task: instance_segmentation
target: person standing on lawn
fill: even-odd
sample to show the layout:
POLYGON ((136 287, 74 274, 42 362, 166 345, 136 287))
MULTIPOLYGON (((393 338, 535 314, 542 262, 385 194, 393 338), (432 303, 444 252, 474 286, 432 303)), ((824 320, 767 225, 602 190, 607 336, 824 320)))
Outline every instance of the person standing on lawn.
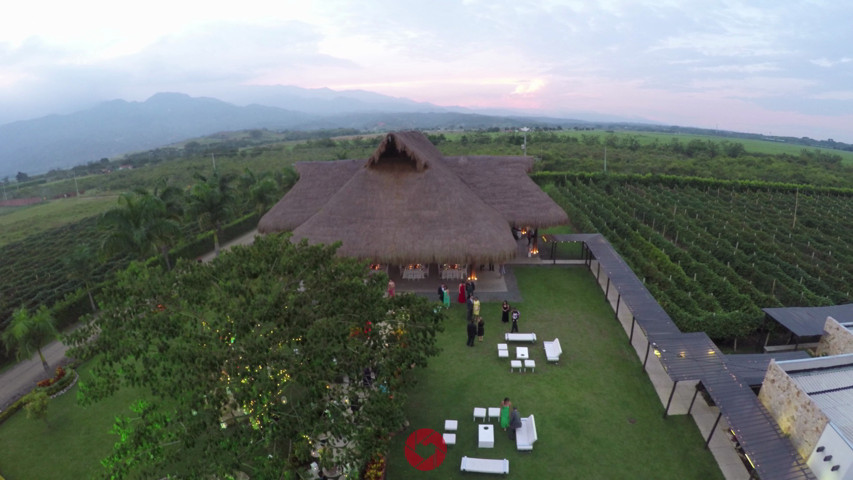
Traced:
POLYGON ((448 290, 446 285, 442 285, 443 295, 443 303, 445 308, 449 308, 450 306, 450 295, 449 290, 448 290))
POLYGON ((505 324, 509 323, 509 316, 511 311, 511 307, 510 306, 506 300, 504 300, 502 304, 501 310, 502 314, 501 321, 505 324))
POLYGON ((509 397, 505 397, 500 406, 501 411, 500 420, 500 424, 505 431, 508 427, 510 422, 510 411, 512 404, 509 397))
POLYGON ((508 429, 508 435, 511 440, 516 441, 516 430, 522 426, 520 415, 518 411, 517 407, 514 406, 510 415, 510 419, 508 429))
POLYGON ((478 297, 476 296, 472 296, 473 301, 472 310, 473 316, 476 317, 480 316, 481 304, 478 297))
POLYGON ((518 321, 520 317, 520 313, 517 308, 513 308, 511 316, 512 324, 511 329, 511 333, 516 333, 519 331, 518 328, 518 321))
POLYGON ((467 341, 466 345, 470 347, 474 347, 474 340, 477 333, 477 327, 474 322, 472 317, 472 319, 468 321, 467 330, 467 341))
POLYGON ((482 317, 478 316, 477 319, 477 335, 480 342, 483 342, 484 336, 484 321, 482 317))

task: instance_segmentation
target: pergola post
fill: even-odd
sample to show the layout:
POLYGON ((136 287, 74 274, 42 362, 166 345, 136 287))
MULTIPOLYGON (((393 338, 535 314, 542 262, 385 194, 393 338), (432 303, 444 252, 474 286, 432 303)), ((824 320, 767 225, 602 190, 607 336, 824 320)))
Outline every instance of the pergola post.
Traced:
POLYGON ((617 302, 615 310, 615 316, 618 321, 618 319, 619 310, 621 299, 621 293, 617 292, 617 302))
POLYGON ((668 411, 671 405, 672 400, 679 380, 675 380, 673 384, 668 400, 663 417, 666 418, 668 415, 668 411))
POLYGON ((551 245, 551 250, 552 264, 556 264, 556 256, 557 242, 552 240, 551 245))
POLYGON ((608 276, 606 285, 605 296, 605 302, 609 301, 608 300, 609 295, 610 277, 608 276))
POLYGON ((596 280, 598 281, 600 280, 600 276, 601 264, 600 261, 597 265, 596 280))
POLYGON ((632 316, 632 320, 630 333, 629 338, 629 346, 632 342, 633 336, 635 324, 636 324, 636 320, 635 316, 632 316))
POLYGON ((695 389, 687 414, 690 415, 693 406, 697 396, 698 396, 699 390, 699 382, 696 383, 695 389))
POLYGON ((705 443, 705 449, 708 449, 709 447, 710 442, 717 427, 719 422, 722 415, 722 412, 720 411, 716 420, 705 443))
POLYGON ((651 347, 651 342, 647 340, 647 349, 644 357, 643 366, 643 370, 645 371, 648 358, 650 349, 651 347))

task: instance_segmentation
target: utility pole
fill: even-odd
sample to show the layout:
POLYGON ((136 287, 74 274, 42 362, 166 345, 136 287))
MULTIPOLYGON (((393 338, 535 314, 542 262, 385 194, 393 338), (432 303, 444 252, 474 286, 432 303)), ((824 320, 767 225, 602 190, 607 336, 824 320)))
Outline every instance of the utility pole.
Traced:
POLYGON ((213 169, 214 173, 216 171, 215 156, 212 152, 211 155, 213 169))
POLYGON ((606 148, 606 144, 604 147, 604 173, 608 172, 607 171, 607 159, 606 148))
POLYGON ((80 195, 78 184, 76 177, 76 173, 73 173, 75 186, 76 194, 77 197, 81 196, 80 195))
POLYGON ((526 157, 526 135, 529 130, 529 128, 527 127, 523 127, 520 129, 523 133, 524 138, 522 147, 524 156, 526 157))

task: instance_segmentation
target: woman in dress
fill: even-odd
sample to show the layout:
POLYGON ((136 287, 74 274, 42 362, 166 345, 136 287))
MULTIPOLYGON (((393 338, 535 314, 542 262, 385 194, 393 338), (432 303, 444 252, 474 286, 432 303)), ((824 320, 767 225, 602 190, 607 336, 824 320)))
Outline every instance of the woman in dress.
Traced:
POLYGON ((500 407, 500 425, 505 431, 509 425, 510 418, 510 413, 511 403, 508 397, 504 397, 506 398, 501 402, 500 407))
POLYGON ((446 285, 443 285, 443 303, 445 308, 449 308, 450 306, 450 295, 446 285))
POLYGON ((458 303, 464 304, 466 301, 466 295, 465 284, 466 283, 463 282, 459 283, 458 292, 458 299, 457 297, 458 303))
POLYGON ((502 315, 501 320, 504 324, 509 323, 509 316, 511 309, 507 301, 505 300, 504 299, 502 306, 502 315))
POLYGON ((484 321, 482 317, 477 317, 477 335, 480 342, 483 342, 484 336, 484 321))

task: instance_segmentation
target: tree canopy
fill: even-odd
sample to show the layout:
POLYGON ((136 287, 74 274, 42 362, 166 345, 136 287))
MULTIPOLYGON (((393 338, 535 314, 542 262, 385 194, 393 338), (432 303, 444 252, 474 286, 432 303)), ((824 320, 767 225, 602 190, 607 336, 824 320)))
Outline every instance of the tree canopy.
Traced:
POLYGON ((363 263, 334 255, 336 247, 292 243, 287 236, 258 237, 252 246, 235 248, 210 263, 183 262, 171 271, 133 263, 102 295, 102 311, 74 334, 75 355, 97 359, 92 380, 81 379, 83 401, 97 401, 125 386, 143 387, 152 394, 134 405, 135 417, 119 419, 114 430, 120 437, 112 456, 104 461, 110 477, 121 478, 134 473, 150 478, 230 476, 242 471, 254 478, 284 478, 285 472, 309 464, 312 452, 320 452, 321 464, 358 466, 384 448, 389 435, 404 426, 405 387, 413 378, 414 367, 425 366, 429 357, 438 354, 434 336, 442 327, 443 314, 426 299, 413 295, 383 296, 388 278, 369 274, 363 263), (345 447, 320 449, 322 437, 345 447))

